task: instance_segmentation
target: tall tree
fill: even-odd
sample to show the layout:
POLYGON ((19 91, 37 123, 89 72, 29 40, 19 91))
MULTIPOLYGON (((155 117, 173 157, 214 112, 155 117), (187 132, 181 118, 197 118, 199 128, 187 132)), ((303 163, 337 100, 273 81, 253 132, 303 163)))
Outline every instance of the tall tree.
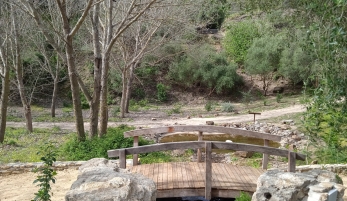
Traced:
MULTIPOLYGON (((54 30, 50 23, 43 20, 44 13, 40 12, 39 3, 34 5, 33 1, 25 0, 21 0, 22 4, 24 8, 35 21, 38 27, 44 35, 46 39, 54 48, 58 52, 62 58, 66 63, 68 68, 69 78, 71 88, 74 113, 76 129, 79 140, 85 140, 84 124, 80 96, 79 84, 78 82, 79 78, 77 69, 76 64, 74 52, 74 45, 73 40, 75 36, 85 20, 89 12, 93 5, 94 1, 93 0, 89 0, 84 4, 78 6, 82 7, 82 13, 76 15, 72 15, 71 9, 73 9, 69 3, 65 0, 55 0, 55 6, 58 11, 59 15, 62 25, 62 30, 54 30), (56 43, 52 37, 57 31, 62 37, 65 44, 65 49, 63 52, 56 43), (63 53, 65 51, 65 57, 63 53)), ((52 3, 53 6, 53 1, 48 1, 48 3, 52 3)))
MULTIPOLYGON (((19 13, 17 9, 12 5, 11 6, 12 21, 13 39, 12 45, 13 51, 13 65, 15 69, 17 84, 18 89, 23 107, 25 117, 26 121, 26 127, 29 132, 33 132, 32 120, 31 107, 31 98, 27 98, 27 95, 25 91, 25 88, 23 80, 23 67, 21 55, 21 48, 22 44, 20 42, 20 31, 18 26, 19 22, 17 17, 19 16, 19 13)), ((22 24, 25 21, 21 20, 22 24)))
POLYGON ((1 110, 0 115, 0 143, 3 143, 4 141, 6 127, 8 100, 10 90, 9 85, 10 87, 10 81, 9 77, 10 71, 10 65, 8 59, 9 55, 9 36, 11 35, 9 31, 11 30, 10 24, 9 9, 9 5, 0 3, 1 7, 0 8, 0 26, 4 28, 0 30, 0 67, 1 85, 0 110, 1 110))

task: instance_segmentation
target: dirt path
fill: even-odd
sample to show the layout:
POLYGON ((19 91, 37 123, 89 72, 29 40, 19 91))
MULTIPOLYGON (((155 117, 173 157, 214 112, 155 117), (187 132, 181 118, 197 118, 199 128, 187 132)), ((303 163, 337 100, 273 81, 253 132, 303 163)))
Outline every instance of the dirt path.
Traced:
MULTIPOLYGON (((254 116, 250 114, 227 116, 222 116, 203 118, 193 118, 187 119, 187 117, 179 117, 175 118, 157 114, 158 113, 150 113, 146 114, 143 113, 139 114, 130 114, 132 120, 130 121, 108 122, 108 126, 117 126, 121 124, 125 124, 137 127, 157 127, 161 126, 177 124, 182 125, 205 125, 207 121, 213 121, 217 124, 230 123, 235 122, 246 122, 253 121, 254 116), (152 120, 153 117, 157 120, 152 120)), ((261 115, 256 115, 256 119, 259 120, 277 117, 279 117, 287 114, 303 112, 305 109, 303 105, 296 105, 285 108, 266 111, 261 112, 261 115)), ((58 122, 54 123, 48 122, 34 122, 33 125, 34 128, 52 128, 54 125, 64 130, 75 130, 75 125, 71 122, 58 122)), ((26 122, 7 122, 7 126, 12 127, 24 127, 26 122)), ((89 129, 89 123, 85 122, 84 125, 85 129, 89 129)))

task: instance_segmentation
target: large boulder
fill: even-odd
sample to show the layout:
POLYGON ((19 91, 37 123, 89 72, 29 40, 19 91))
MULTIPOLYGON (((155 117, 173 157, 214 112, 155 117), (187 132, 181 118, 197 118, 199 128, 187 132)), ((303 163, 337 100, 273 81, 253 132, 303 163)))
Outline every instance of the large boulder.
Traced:
POLYGON ((336 201, 343 201, 344 189, 342 185, 337 183, 336 175, 334 173, 324 170, 317 169, 307 172, 303 173, 299 173, 285 172, 278 170, 272 170, 268 171, 259 177, 258 179, 256 192, 253 194, 252 201, 328 201, 328 195, 335 191, 337 197, 336 201))
POLYGON ((156 187, 154 181, 139 174, 131 174, 128 170, 119 168, 118 164, 114 161, 110 161, 102 158, 92 159, 79 168, 79 174, 77 180, 72 185, 65 197, 65 201, 156 201, 156 187))

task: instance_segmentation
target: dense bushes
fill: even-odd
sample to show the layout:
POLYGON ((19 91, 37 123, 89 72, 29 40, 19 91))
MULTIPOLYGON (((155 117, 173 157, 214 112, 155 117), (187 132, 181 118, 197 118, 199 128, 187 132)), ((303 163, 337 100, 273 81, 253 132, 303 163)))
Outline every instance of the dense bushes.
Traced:
MULTIPOLYGON (((88 160, 92 158, 98 158, 102 157, 104 158, 108 158, 107 154, 107 150, 113 149, 124 148, 133 146, 133 138, 124 138, 123 133, 126 131, 133 129, 133 128, 126 126, 121 126, 116 128, 109 128, 106 135, 99 138, 97 137, 80 142, 75 135, 71 135, 69 140, 61 147, 60 157, 66 160, 73 160, 71 161, 80 160, 88 160)), ((141 137, 139 140, 139 145, 145 145, 150 143, 144 140, 141 137)))
POLYGON ((196 87, 196 86, 209 88, 211 94, 213 92, 221 93, 229 90, 233 88, 235 84, 241 81, 241 78, 237 75, 236 70, 237 66, 233 63, 229 63, 224 53, 219 53, 214 50, 211 46, 208 45, 198 46, 199 47, 194 48, 194 51, 188 52, 184 58, 173 63, 170 67, 169 76, 176 84, 189 88, 196 87))
POLYGON ((243 65, 248 50, 252 44, 253 40, 254 39, 260 36, 257 26, 255 25, 253 21, 242 21, 244 22, 236 23, 228 27, 228 30, 225 37, 223 41, 223 46, 227 54, 232 57, 233 60, 240 65, 243 65))

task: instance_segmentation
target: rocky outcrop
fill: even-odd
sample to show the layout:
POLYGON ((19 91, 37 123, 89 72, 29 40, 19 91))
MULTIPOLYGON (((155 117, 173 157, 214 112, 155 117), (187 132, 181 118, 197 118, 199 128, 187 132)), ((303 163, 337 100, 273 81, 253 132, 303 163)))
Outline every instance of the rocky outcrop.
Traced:
POLYGON ((339 185, 335 174, 331 172, 324 170, 316 169, 303 173, 299 173, 285 172, 278 170, 272 170, 268 171, 259 177, 258 179, 256 192, 253 194, 252 201, 328 201, 328 197, 336 196, 335 200, 339 201, 343 201, 344 188, 340 183, 339 185))
POLYGON ((77 180, 72 185, 65 197, 65 201, 156 201, 156 187, 153 181, 139 174, 131 174, 128 170, 119 168, 116 162, 101 158, 99 159, 92 159, 84 164, 79 168, 79 174, 77 180))

